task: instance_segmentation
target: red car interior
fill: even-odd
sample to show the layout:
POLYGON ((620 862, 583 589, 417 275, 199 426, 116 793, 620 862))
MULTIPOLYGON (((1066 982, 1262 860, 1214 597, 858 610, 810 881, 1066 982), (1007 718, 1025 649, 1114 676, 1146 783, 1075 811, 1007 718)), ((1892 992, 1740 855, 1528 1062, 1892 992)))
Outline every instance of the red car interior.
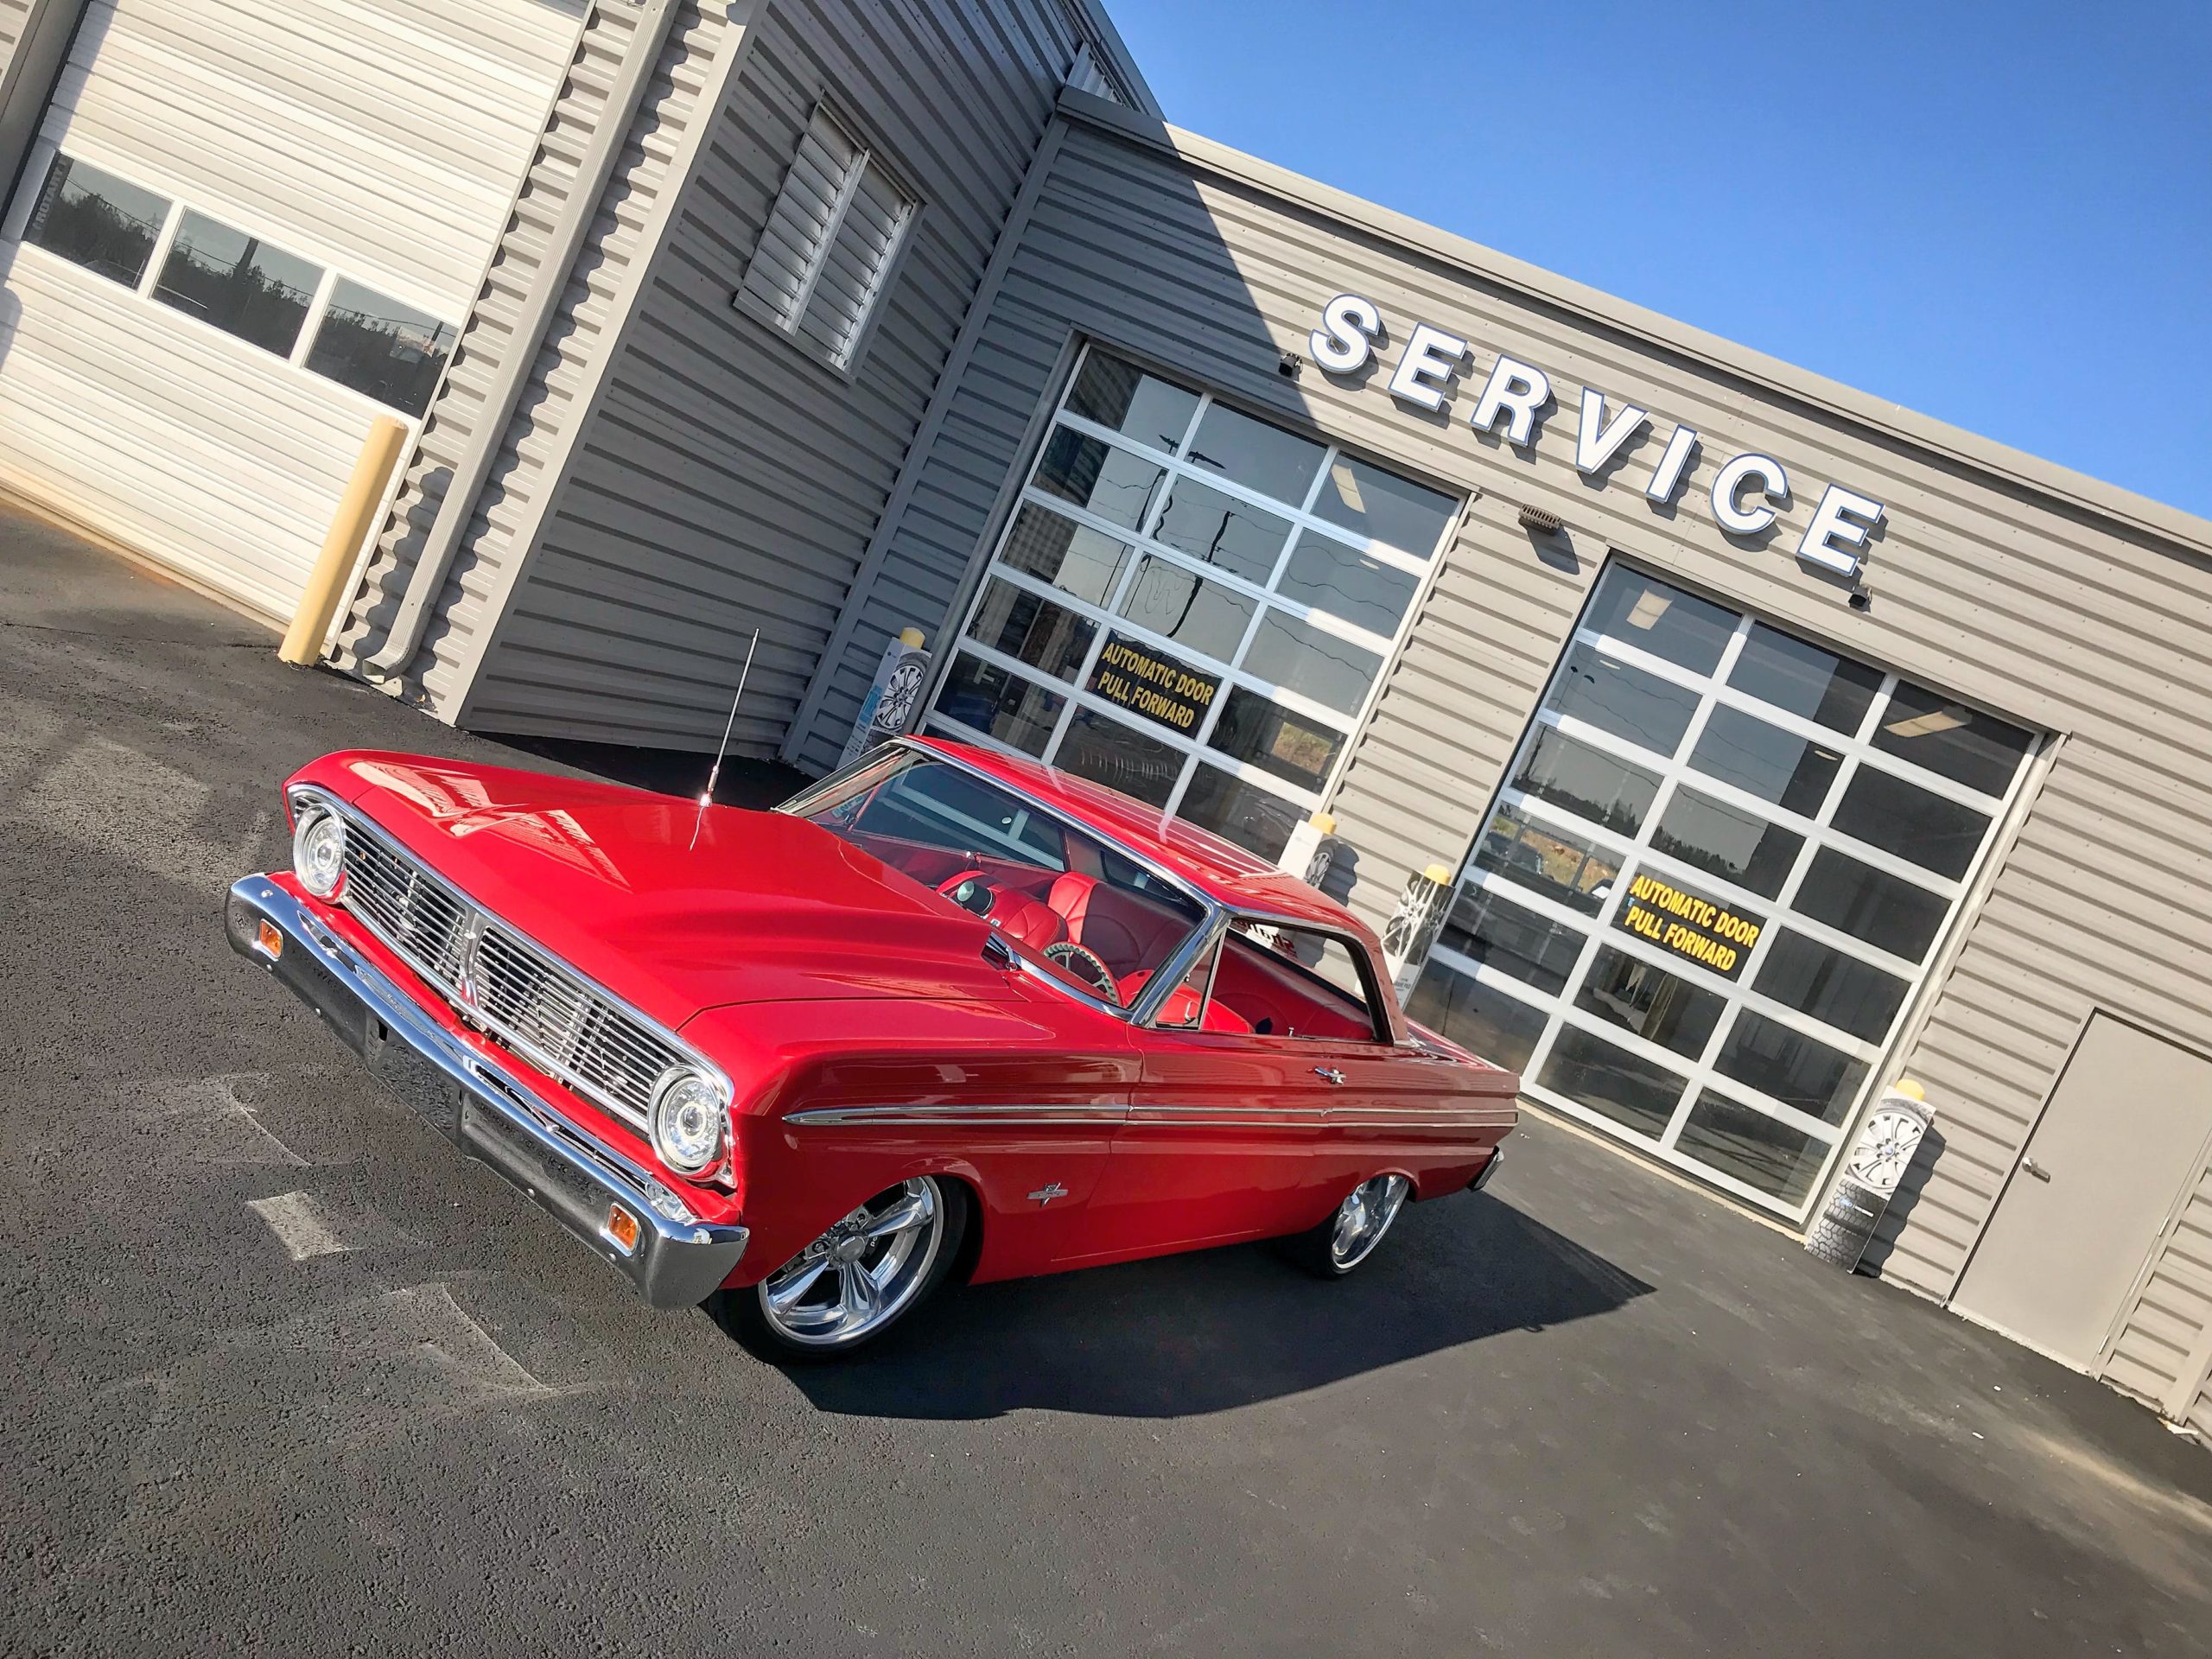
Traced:
POLYGON ((1248 1022, 1249 1028, 1258 1033, 1351 1040, 1376 1040, 1372 1020, 1342 993, 1287 958, 1230 933, 1215 976, 1213 1000, 1248 1022))

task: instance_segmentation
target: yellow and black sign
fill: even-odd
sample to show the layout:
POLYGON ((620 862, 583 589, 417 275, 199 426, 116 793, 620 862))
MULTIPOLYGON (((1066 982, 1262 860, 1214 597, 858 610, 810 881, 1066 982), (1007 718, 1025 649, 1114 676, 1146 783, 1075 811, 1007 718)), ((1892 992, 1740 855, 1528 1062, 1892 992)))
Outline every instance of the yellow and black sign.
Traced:
POLYGON ((1724 906, 1643 873, 1632 880, 1626 898, 1615 919, 1615 925, 1732 980, 1736 980, 1765 925, 1760 919, 1734 912, 1724 906))
POLYGON ((1219 688, 1219 679, 1194 671, 1174 658, 1116 633, 1109 633, 1086 688, 1108 701, 1145 715, 1179 733, 1193 735, 1219 688))

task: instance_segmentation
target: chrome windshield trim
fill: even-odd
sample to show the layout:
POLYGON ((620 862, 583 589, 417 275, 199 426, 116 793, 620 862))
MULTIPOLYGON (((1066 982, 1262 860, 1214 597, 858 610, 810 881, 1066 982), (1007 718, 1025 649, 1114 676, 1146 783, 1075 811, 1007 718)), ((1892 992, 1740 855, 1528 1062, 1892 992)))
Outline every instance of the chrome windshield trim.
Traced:
MULTIPOLYGON (((299 785, 287 791, 288 804, 308 798, 339 817, 351 831, 361 830, 393 855, 426 872, 474 913, 473 931, 489 921, 571 976, 593 995, 664 1040, 677 1055, 692 1062, 720 1090, 726 1110, 734 1099, 734 1085, 724 1070, 660 1021, 640 1010, 480 901, 365 814, 315 785, 299 785)), ((408 965, 455 1014, 515 1046, 518 1057, 627 1124, 645 1130, 645 1119, 549 1056, 539 1058, 535 1042, 478 1006, 459 997, 436 969, 386 933, 374 919, 348 904, 343 886, 329 903, 354 918, 378 943, 408 965)))

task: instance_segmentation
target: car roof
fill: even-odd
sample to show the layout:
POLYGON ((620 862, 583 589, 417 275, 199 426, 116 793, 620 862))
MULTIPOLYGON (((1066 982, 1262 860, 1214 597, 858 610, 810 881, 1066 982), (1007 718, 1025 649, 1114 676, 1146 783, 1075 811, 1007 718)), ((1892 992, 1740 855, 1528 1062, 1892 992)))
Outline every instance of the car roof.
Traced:
POLYGON ((906 742, 947 755, 1087 826, 1154 864, 1224 907, 1353 935, 1380 949, 1370 929, 1341 905, 1237 845, 1163 810, 1101 785, 1031 760, 935 736, 914 736, 906 742))

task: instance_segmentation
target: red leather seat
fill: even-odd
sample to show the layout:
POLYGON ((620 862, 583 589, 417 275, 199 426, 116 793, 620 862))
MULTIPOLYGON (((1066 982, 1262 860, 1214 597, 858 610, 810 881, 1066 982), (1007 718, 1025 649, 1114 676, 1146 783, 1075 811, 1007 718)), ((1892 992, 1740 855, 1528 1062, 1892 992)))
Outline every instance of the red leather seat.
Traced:
POLYGON ((988 919, 1004 933, 1014 938, 1036 952, 1068 937, 1068 929, 1061 915, 1046 904, 1003 887, 997 892, 988 919))
POLYGON ((1155 963, 1183 937, 1190 924, 1163 906, 1077 872, 1069 872, 1056 878, 1047 893, 1047 904, 1066 921, 1068 938, 1094 951, 1118 977, 1155 963))
MULTIPOLYGON (((1165 1001, 1154 1022, 1157 1027, 1188 1027, 1198 1007, 1199 993, 1188 985, 1179 986, 1165 1001)), ((1213 1032, 1249 1033, 1253 1029, 1250 1023, 1217 1001, 1209 1003, 1198 1028, 1213 1032)), ((1128 1007, 1135 1001, 1152 976, 1150 970, 1143 970, 1122 977, 1116 984, 1123 1006, 1128 1007)))

